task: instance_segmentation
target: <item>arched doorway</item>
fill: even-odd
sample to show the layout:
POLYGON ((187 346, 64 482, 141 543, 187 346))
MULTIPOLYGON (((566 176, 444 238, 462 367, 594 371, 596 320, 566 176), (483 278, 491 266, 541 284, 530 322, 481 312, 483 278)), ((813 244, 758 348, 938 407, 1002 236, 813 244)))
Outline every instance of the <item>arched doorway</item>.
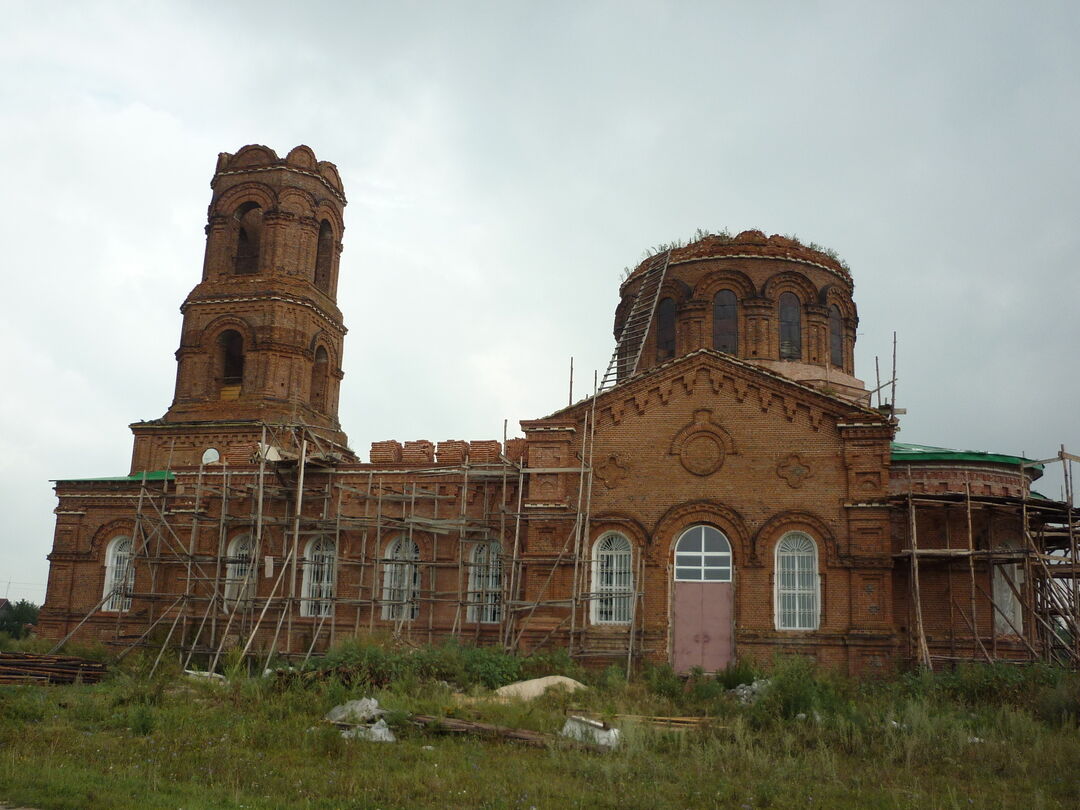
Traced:
POLYGON ((677 672, 684 673, 695 667, 711 672, 723 669, 734 660, 733 568, 731 546, 726 536, 716 528, 706 525, 697 525, 683 531, 675 546, 672 623, 672 665, 677 672))

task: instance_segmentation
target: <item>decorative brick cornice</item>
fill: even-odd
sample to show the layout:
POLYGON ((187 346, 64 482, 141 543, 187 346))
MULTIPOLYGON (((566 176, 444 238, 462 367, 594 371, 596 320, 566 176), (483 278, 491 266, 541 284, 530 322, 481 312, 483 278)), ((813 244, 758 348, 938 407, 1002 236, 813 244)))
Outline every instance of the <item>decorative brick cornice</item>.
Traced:
POLYGON ((203 298, 193 294, 181 305, 180 310, 184 315, 191 306, 224 305, 253 302, 265 302, 269 301, 287 303, 307 308, 324 320, 327 325, 340 335, 344 336, 348 330, 339 320, 313 302, 307 299, 275 293, 258 293, 254 294, 218 295, 203 298))

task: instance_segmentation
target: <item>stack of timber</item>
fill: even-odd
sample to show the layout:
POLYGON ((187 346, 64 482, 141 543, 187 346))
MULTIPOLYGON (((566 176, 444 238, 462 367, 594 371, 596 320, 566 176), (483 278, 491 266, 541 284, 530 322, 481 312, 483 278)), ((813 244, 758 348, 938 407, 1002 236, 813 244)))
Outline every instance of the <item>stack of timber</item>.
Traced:
POLYGON ((505 727, 457 718, 441 717, 413 714, 410 719, 415 724, 438 732, 464 734, 516 742, 532 747, 542 748, 556 745, 603 753, 606 749, 598 745, 561 738, 554 735, 527 729, 505 727))
POLYGON ((0 654, 0 684, 25 683, 70 684, 77 682, 89 684, 100 682, 106 673, 106 665, 90 660, 69 656, 10 652, 0 654))

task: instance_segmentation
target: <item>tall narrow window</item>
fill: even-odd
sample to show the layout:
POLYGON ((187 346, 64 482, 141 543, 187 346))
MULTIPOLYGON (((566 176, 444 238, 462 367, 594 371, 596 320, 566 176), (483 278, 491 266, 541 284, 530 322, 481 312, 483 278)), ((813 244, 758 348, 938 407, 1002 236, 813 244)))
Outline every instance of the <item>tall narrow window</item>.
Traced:
POLYGON ((134 568, 132 564, 132 541, 130 537, 123 536, 112 539, 106 550, 105 567, 106 565, 103 597, 107 597, 101 608, 105 611, 121 612, 131 609, 131 591, 134 585, 134 568))
POLYGON ((593 551, 591 618, 595 624, 629 624, 632 618, 633 586, 632 561, 632 549, 629 540, 620 534, 612 533, 603 536, 596 542, 593 551))
MULTIPOLYGON (((991 585, 993 600, 997 607, 994 611, 994 629, 996 634, 1005 635, 1024 635, 1024 607, 1017 594, 1024 592, 1024 569, 1021 563, 997 563, 992 566, 993 570, 991 585)), ((1024 545, 1016 537, 1002 537, 1000 541, 1005 548, 1021 549, 1024 545)))
POLYGON ((241 386, 243 381, 244 361, 244 340, 240 333, 234 330, 225 330, 218 338, 221 374, 221 384, 226 387, 241 386))
POLYGON ((680 537, 675 548, 675 581, 732 582, 732 560, 731 545, 724 534, 712 526, 698 525, 687 529, 680 537))
POLYGON ((248 202, 236 210, 235 217, 237 224, 237 242, 234 263, 234 274, 239 275, 246 275, 258 273, 262 221, 262 210, 255 202, 248 202))
POLYGON ((336 546, 333 540, 327 537, 320 537, 310 541, 304 554, 301 611, 301 616, 327 616, 332 615, 335 580, 336 546))
POLYGON ((713 348, 719 351, 736 355, 738 347, 738 308, 736 294, 730 290, 721 290, 714 296, 713 311, 713 348))
POLYGON ((328 353, 324 347, 319 346, 316 350, 311 373, 310 392, 310 399, 312 407, 317 411, 324 412, 326 408, 327 393, 329 370, 328 353))
POLYGON ((243 607, 245 602, 253 592, 253 577, 252 564, 253 540, 250 534, 243 534, 230 541, 227 553, 226 576, 224 595, 226 608, 243 607))
POLYGON ((661 362, 674 357, 676 350, 676 325, 675 321, 676 309, 675 301, 670 298, 663 298, 659 303, 657 308, 656 355, 657 362, 661 362))
POLYGON ((801 302, 795 294, 786 291, 779 299, 780 335, 780 359, 800 359, 802 354, 801 327, 801 302))
POLYGON ((776 628, 782 630, 816 630, 819 624, 819 583, 816 545, 810 536, 801 532, 789 532, 781 538, 776 547, 775 594, 776 628))
POLYGON ((314 283, 317 288, 328 294, 330 293, 331 272, 334 247, 334 236, 332 228, 327 220, 322 220, 320 227, 318 238, 316 259, 314 271, 314 283))
POLYGON ((836 305, 831 305, 829 312, 830 356, 830 361, 832 365, 839 368, 843 368, 843 321, 841 313, 839 309, 836 305))
POLYGON ((419 605, 417 599, 420 591, 419 548, 414 542, 405 537, 398 537, 387 546, 384 567, 382 599, 382 619, 387 620, 413 620, 419 616, 419 605))
POLYGON ((502 610, 501 545, 496 542, 478 544, 472 549, 469 577, 469 603, 466 620, 473 623, 496 623, 501 620, 502 610))

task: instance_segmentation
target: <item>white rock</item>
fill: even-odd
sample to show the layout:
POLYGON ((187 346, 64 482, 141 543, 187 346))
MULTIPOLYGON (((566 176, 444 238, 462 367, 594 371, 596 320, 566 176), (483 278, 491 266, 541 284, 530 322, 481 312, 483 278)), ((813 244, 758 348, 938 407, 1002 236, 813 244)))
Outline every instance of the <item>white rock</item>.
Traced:
POLYGON ((351 700, 330 710, 325 717, 328 722, 346 724, 358 724, 369 723, 385 715, 385 710, 381 709, 377 700, 372 698, 365 698, 357 700, 351 700))
POLYGON ((621 733, 619 729, 608 727, 603 723, 588 718, 577 716, 569 716, 566 721, 560 735, 564 737, 609 748, 617 748, 621 741, 621 733))
POLYGON ((384 719, 380 718, 377 722, 369 726, 356 726, 346 729, 341 732, 342 737, 348 739, 357 739, 375 742, 397 742, 396 738, 392 731, 387 725, 384 719))
POLYGON ((550 688, 562 688, 569 692, 573 692, 588 688, 583 684, 569 677, 555 675, 517 682, 495 689, 495 694, 504 697, 515 697, 525 700, 531 700, 543 694, 550 688))

